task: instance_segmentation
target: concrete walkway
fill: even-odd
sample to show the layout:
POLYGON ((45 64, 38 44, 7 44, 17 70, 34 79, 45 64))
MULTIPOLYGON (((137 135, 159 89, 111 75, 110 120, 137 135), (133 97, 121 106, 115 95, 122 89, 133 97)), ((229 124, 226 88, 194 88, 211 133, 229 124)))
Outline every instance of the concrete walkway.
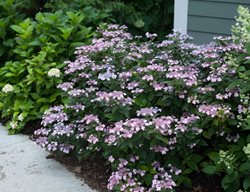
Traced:
POLYGON ((73 173, 69 172, 66 168, 57 162, 51 159, 45 159, 48 153, 43 150, 36 145, 33 141, 29 140, 28 136, 20 135, 8 135, 4 129, 0 124, 0 192, 95 192, 91 189, 81 181, 75 177, 73 173))

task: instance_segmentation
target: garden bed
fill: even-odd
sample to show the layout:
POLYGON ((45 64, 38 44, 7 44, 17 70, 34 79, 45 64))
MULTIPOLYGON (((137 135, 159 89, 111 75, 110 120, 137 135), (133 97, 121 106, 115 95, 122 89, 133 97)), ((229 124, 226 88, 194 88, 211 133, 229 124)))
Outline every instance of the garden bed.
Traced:
MULTIPOLYGON (((100 155, 96 154, 95 156, 88 160, 80 162, 73 157, 69 157, 54 155, 48 156, 48 158, 51 158, 61 163, 67 167, 67 169, 74 173, 78 177, 84 181, 87 185, 99 192, 107 192, 107 186, 109 175, 110 177, 111 170, 109 166, 105 166, 106 161, 100 155)), ((177 192, 219 192, 223 191, 220 186, 220 183, 222 178, 217 176, 211 176, 209 177, 201 173, 202 174, 194 174, 189 176, 193 179, 193 184, 194 186, 191 190, 185 187, 177 188, 177 192)))
MULTIPOLYGON (((107 188, 108 180, 112 171, 110 165, 108 165, 106 161, 102 156, 102 155, 97 153, 91 156, 89 159, 81 161, 77 160, 74 156, 54 154, 52 153, 46 157, 48 159, 52 159, 64 165, 67 169, 73 173, 91 188, 96 190, 99 192, 108 192, 107 188)), ((177 192, 221 192, 222 190, 220 184, 222 177, 218 176, 208 176, 203 173, 190 174, 190 178, 192 178, 193 185, 192 189, 185 187, 181 187, 177 188, 177 192)), ((41 121, 34 121, 28 123, 26 128, 21 132, 24 134, 29 135, 32 140, 34 140, 33 136, 33 132, 41 128, 41 121)))
POLYGON ((35 131, 32 137, 37 144, 54 155, 48 156, 64 164, 91 186, 100 190, 144 192, 159 191, 163 192, 176 191, 181 192, 198 191, 222 191, 233 192, 250 189, 250 85, 250 35, 250 11, 240 6, 236 25, 232 28, 233 34, 230 38, 217 37, 211 43, 201 46, 191 43, 192 38, 175 30, 161 41, 157 34, 147 32, 144 36, 132 35, 125 25, 109 24, 101 24, 95 32, 84 24, 87 18, 81 13, 58 11, 54 13, 38 13, 34 21, 29 18, 10 26, 16 33, 14 51, 17 61, 7 61, 0 71, 2 91, 0 93, 2 100, 0 104, 2 116, 9 120, 6 125, 11 135, 25 128, 23 133, 30 134, 35 131), (24 41, 28 46, 22 46, 24 41))

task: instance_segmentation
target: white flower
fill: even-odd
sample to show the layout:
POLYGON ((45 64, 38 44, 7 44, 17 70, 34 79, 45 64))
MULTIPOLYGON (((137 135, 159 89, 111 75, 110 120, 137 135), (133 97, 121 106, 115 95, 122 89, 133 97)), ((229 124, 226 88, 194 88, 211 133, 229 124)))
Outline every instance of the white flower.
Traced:
POLYGON ((157 33, 151 34, 148 32, 145 34, 147 38, 152 39, 153 39, 159 35, 155 34, 157 33))
POLYGON ((19 122, 20 121, 23 121, 24 117, 23 118, 23 114, 20 114, 18 117, 19 122))
POLYGON ((12 92, 14 89, 12 85, 8 84, 6 84, 2 89, 3 92, 5 93, 12 92))
POLYGON ((17 122, 12 121, 11 123, 10 121, 10 125, 12 129, 15 129, 17 126, 17 122))
POLYGON ((115 73, 108 71, 106 73, 102 73, 101 75, 101 72, 98 76, 98 79, 105 81, 106 80, 110 81, 112 79, 116 79, 117 75, 115 73))
POLYGON ((112 155, 110 156, 109 156, 108 160, 112 163, 113 163, 115 159, 114 158, 112 155))
POLYGON ((56 68, 53 68, 48 71, 48 76, 51 77, 60 77, 60 70, 56 68))
POLYGON ((248 143, 248 145, 243 147, 243 150, 244 152, 248 157, 250 160, 250 143, 248 143))

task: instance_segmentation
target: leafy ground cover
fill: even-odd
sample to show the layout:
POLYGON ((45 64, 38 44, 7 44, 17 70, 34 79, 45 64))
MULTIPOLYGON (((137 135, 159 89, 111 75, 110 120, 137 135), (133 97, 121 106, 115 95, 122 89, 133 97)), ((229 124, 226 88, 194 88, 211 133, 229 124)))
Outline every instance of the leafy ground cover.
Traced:
POLYGON ((42 122, 43 127, 35 132, 37 144, 49 151, 73 155, 81 161, 98 152, 108 161, 112 169, 107 188, 114 191, 177 191, 179 186, 184 186, 192 188, 192 176, 206 174, 208 178, 215 175, 221 178, 221 187, 226 191, 248 190, 250 186, 249 167, 250 163, 249 154, 250 141, 249 128, 249 66, 250 47, 248 36, 242 41, 240 33, 245 33, 241 26, 249 14, 246 9, 240 8, 240 12, 244 12, 244 16, 240 17, 234 29, 236 35, 231 38, 217 38, 210 44, 199 46, 189 43, 189 37, 176 32, 167 36, 166 40, 155 42, 156 34, 146 33, 148 41, 142 41, 140 37, 131 35, 127 30, 125 26, 111 25, 100 27, 91 44, 77 48, 76 52, 76 60, 66 62, 64 73, 68 80, 57 86, 64 92, 67 101, 65 105, 54 106, 45 112, 42 122))

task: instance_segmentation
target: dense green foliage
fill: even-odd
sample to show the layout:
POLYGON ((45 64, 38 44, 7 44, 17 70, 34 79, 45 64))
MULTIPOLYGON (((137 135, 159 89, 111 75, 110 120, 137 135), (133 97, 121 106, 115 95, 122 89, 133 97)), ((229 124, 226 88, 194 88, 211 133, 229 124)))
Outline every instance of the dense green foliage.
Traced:
MULTIPOLYGON (((3 43, 1 48, 2 54, 1 65, 3 65, 0 69, 0 87, 4 88, 5 84, 13 87, 14 91, 1 92, 0 96, 1 100, 0 104, 1 114, 3 118, 9 119, 7 126, 8 128, 15 127, 11 132, 12 133, 19 131, 23 128, 28 121, 40 119, 44 111, 52 104, 62 103, 60 93, 55 87, 63 77, 49 77, 48 72, 53 68, 62 68, 65 60, 73 58, 75 48, 84 44, 88 43, 94 34, 92 29, 89 24, 90 21, 97 26, 101 20, 95 21, 99 16, 94 17, 83 12, 79 11, 57 11, 53 13, 47 12, 39 12, 31 17, 22 13, 23 9, 19 9, 19 5, 16 0, 14 5, 13 1, 5 1, 7 7, 14 12, 2 12, 2 23, 7 26, 1 30, 3 43), (12 20, 8 23, 7 14, 12 20), (21 116, 22 118, 17 118, 21 116)), ((27 8, 23 12, 28 13, 27 8)))
POLYGON ((0 69, 1 83, 2 90, 0 94, 1 101, 0 104, 0 108, 2 113, 2 117, 6 118, 10 120, 7 124, 7 128, 12 129, 8 133, 15 133, 23 129, 26 123, 32 120, 36 120, 40 119, 44 111, 52 104, 57 103, 61 103, 61 92, 56 89, 56 85, 61 82, 62 77, 50 77, 47 73, 55 67, 59 69, 63 67, 63 63, 55 62, 57 56, 55 50, 56 46, 53 44, 47 44, 47 46, 43 47, 41 51, 37 54, 32 55, 29 59, 18 61, 10 61, 5 64, 5 66, 0 69), (6 91, 6 87, 10 87, 6 91))
POLYGON ((97 15, 106 19, 106 16, 109 15, 109 22, 114 22, 118 24, 125 24, 128 28, 131 33, 135 35, 142 35, 148 32, 153 33, 157 33, 161 40, 167 34, 171 32, 173 24, 174 0, 136 0, 138 1, 130 0, 72 0, 49 0, 47 6, 55 10, 65 9, 67 10, 71 9, 76 10, 81 10, 88 11, 89 9, 89 14, 95 17, 97 15))
POLYGON ((35 53, 39 52, 44 45, 45 44, 51 41, 62 44, 63 49, 70 49, 67 54, 60 59, 63 60, 72 56, 72 51, 80 40, 82 45, 83 39, 87 39, 91 37, 86 34, 87 30, 82 28, 92 27, 95 28, 109 16, 105 11, 98 10, 98 15, 96 12, 97 9, 93 7, 82 7, 85 9, 79 9, 79 7, 72 7, 72 9, 64 9, 61 11, 63 4, 58 2, 54 4, 59 6, 57 10, 50 7, 47 1, 35 0, 7 0, 5 1, 0 1, 0 66, 3 66, 6 61, 11 60, 19 60, 21 55, 27 57, 35 53), (69 41, 72 43, 69 43, 70 47, 66 46, 64 41, 69 41), (79 31, 83 32, 82 34, 78 33, 79 31))
POLYGON ((0 4, 0 61, 0 66, 2 66, 6 60, 10 59, 13 55, 11 49, 13 47, 14 43, 15 32, 10 28, 10 26, 19 22, 26 18, 27 16, 25 12, 23 12, 24 7, 29 7, 29 1, 21 1, 8 0, 4 1, 1 1, 0 4))

